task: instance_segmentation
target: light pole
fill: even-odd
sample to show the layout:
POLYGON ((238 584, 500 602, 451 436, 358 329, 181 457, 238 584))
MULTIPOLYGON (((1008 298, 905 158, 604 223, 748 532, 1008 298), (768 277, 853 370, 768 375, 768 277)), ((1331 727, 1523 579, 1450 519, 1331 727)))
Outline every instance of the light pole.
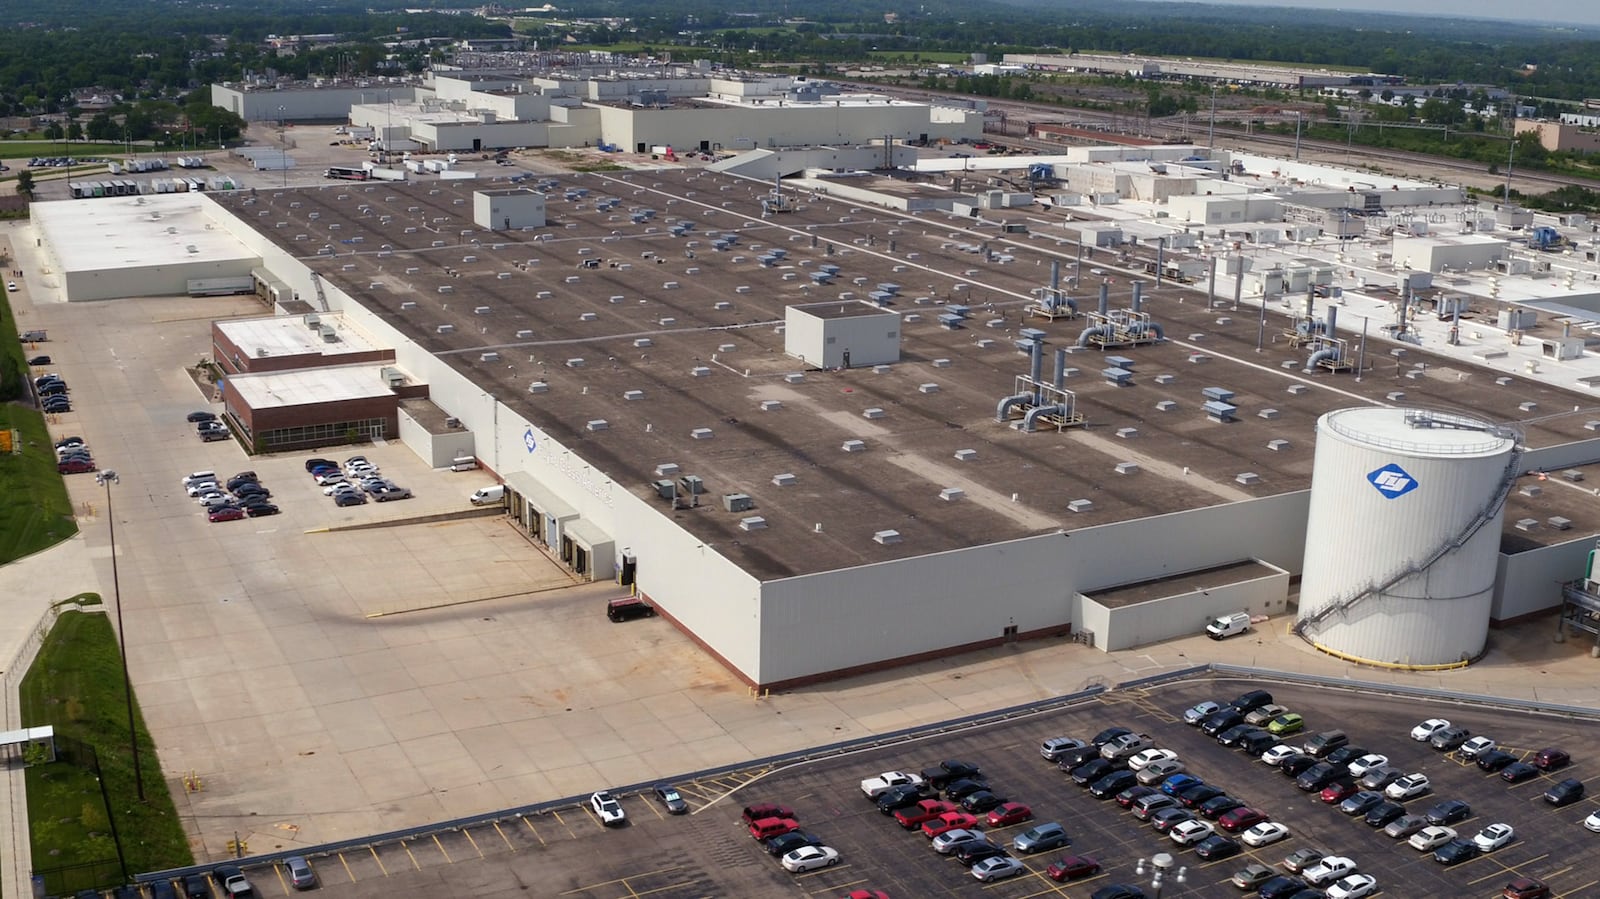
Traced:
POLYGON ((1143 877, 1148 872, 1151 878, 1150 885, 1154 894, 1153 899, 1160 899, 1163 888, 1169 876, 1173 882, 1180 886, 1186 882, 1186 867, 1176 866, 1176 862, 1172 855, 1165 853, 1159 853, 1148 859, 1139 859, 1136 866, 1136 876, 1143 877))
POLYGON ((123 614, 123 604, 120 594, 120 583, 117 563, 115 537, 115 519, 113 507, 111 486, 121 481, 115 470, 106 469, 96 473, 96 483, 104 486, 106 491, 106 510, 109 527, 114 598, 116 606, 117 630, 124 680, 126 705, 131 752, 136 782, 137 799, 142 803, 145 799, 131 685, 126 647, 123 614))
POLYGON ((280 151, 280 170, 282 174, 282 186, 286 188, 287 184, 287 168, 288 164, 286 135, 285 106, 278 106, 281 153, 280 151))

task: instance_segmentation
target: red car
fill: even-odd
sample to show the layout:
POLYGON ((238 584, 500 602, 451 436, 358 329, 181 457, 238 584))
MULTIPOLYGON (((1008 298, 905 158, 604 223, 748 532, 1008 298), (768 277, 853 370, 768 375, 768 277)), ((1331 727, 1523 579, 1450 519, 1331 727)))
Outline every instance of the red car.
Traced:
POLYGON ((998 827, 1020 823, 1033 818, 1033 813, 1027 805, 1016 802, 1007 802, 989 811, 986 819, 989 826, 998 827))
POLYGON ((1355 782, 1336 782, 1324 788, 1320 794, 1321 801, 1328 804, 1337 804, 1357 792, 1359 788, 1355 782))
POLYGON ((219 522, 240 520, 246 517, 245 510, 235 507, 223 507, 210 512, 208 517, 210 522, 219 522))
POLYGON ((95 471, 96 467, 93 462, 83 459, 70 459, 58 463, 58 473, 62 474, 73 473, 86 473, 95 471))
POLYGON ((1230 833, 1237 833, 1247 829, 1257 824, 1269 821, 1271 817, 1260 810, 1246 807, 1241 807, 1226 813, 1218 819, 1220 828, 1230 833))
POLYGON ((1099 874, 1102 866, 1092 857, 1075 855, 1065 856, 1049 865, 1046 870, 1046 875, 1058 882, 1099 874))
POLYGON ((853 891, 843 898, 845 899, 890 899, 889 894, 880 890, 863 889, 853 891))
POLYGON ((921 825, 946 813, 959 810, 953 803, 934 799, 925 799, 919 801, 916 805, 896 811, 894 817, 905 830, 918 829, 921 825))
POLYGON ((922 825, 922 832, 930 839, 952 830, 974 828, 979 820, 973 815, 964 812, 954 811, 945 813, 934 819, 929 820, 922 825))

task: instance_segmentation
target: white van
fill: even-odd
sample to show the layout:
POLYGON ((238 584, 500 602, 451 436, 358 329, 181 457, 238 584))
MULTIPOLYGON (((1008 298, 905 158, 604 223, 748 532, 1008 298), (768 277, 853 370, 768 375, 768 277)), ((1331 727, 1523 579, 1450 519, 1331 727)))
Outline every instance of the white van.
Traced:
POLYGON ((504 485, 495 485, 479 489, 469 496, 469 501, 474 505, 485 505, 502 502, 505 491, 504 485))
POLYGON ((195 483, 202 482, 214 482, 218 479, 215 471, 199 471, 184 476, 181 481, 181 486, 186 488, 195 483))
POLYGON ((1207 634, 1214 639, 1218 640, 1248 631, 1251 625, 1249 613, 1245 612, 1235 612, 1220 616, 1211 621, 1205 628, 1207 634))

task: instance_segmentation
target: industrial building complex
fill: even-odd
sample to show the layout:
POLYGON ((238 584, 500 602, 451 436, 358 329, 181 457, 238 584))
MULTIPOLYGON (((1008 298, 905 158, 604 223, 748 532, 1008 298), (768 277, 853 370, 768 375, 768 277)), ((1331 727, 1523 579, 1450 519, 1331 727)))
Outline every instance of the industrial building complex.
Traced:
POLYGON ((1278 617, 1319 648, 1355 660, 1399 666, 1459 666, 1483 652, 1491 625, 1560 608, 1562 583, 1579 576, 1600 525, 1584 477, 1600 456, 1593 392, 1600 370, 1586 339, 1600 324, 1600 265, 1587 221, 1475 206, 1456 188, 1193 147, 1085 148, 1034 159, 922 159, 899 143, 839 151, 829 137, 906 139, 943 113, 916 106, 916 123, 885 124, 898 106, 698 97, 707 125, 673 98, 639 107, 620 94, 562 107, 545 94, 477 81, 461 101, 502 104, 493 117, 408 119, 407 136, 442 148, 509 120, 537 122, 551 143, 559 114, 574 143, 622 133, 635 142, 727 143, 775 115, 811 150, 758 150, 712 165, 488 181, 373 182, 51 204, 37 212, 67 299, 183 291, 208 278, 240 278, 264 301, 262 318, 217 322, 211 347, 230 424, 251 449, 272 451, 365 437, 399 439, 437 468, 467 457, 504 481, 507 522, 581 578, 624 583, 751 686, 789 686, 1033 636, 1068 635, 1110 651, 1196 632, 1221 613, 1278 617), (61 236, 88 228, 140 254, 75 255, 61 236), (862 109, 860 126, 810 121, 862 109))

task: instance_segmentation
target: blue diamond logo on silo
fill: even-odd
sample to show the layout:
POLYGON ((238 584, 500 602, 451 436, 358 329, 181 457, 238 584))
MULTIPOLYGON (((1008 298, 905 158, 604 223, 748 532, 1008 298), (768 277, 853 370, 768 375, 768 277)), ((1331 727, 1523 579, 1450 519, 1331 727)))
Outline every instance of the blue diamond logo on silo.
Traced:
POLYGON ((1394 499, 1410 492, 1418 487, 1418 481, 1398 465, 1391 463, 1373 471, 1367 475, 1367 479, 1385 498, 1394 499))

